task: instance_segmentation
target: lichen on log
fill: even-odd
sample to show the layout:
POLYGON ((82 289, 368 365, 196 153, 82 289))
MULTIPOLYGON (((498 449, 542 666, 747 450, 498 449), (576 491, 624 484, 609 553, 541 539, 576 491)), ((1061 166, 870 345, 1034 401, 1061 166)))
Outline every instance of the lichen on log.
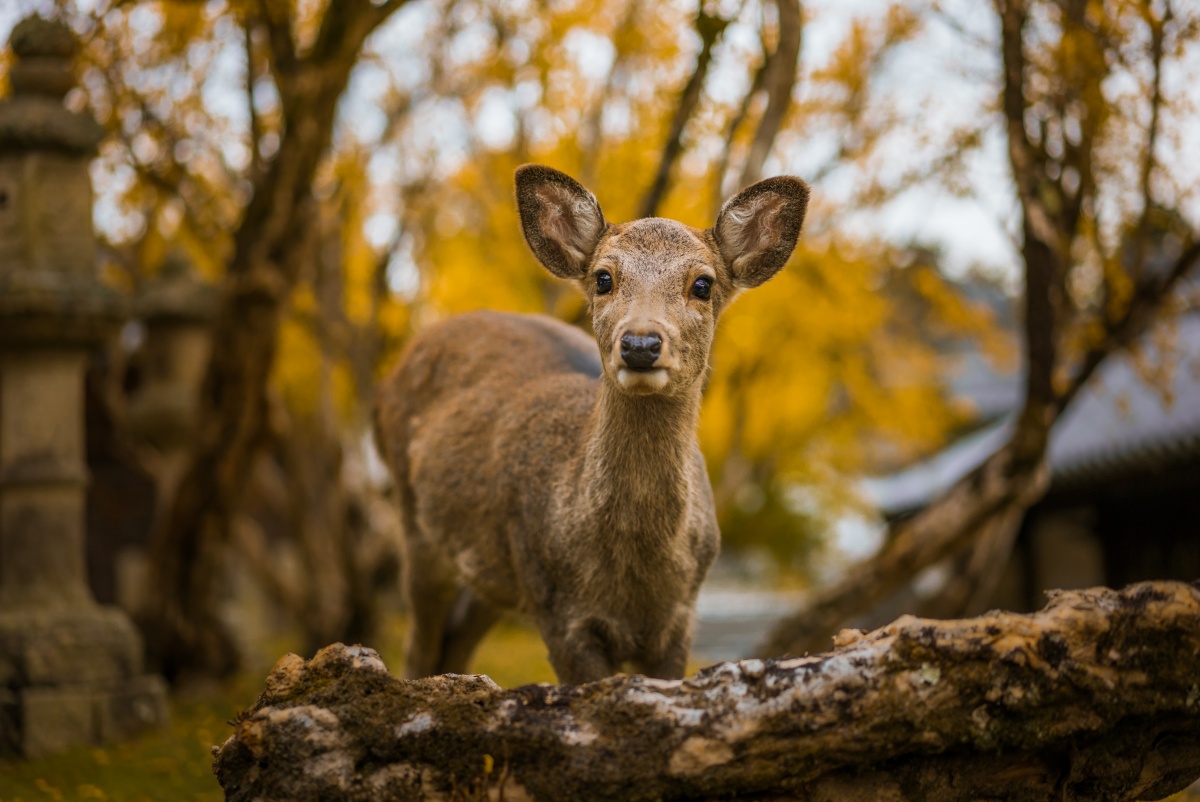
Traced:
POLYGON ((452 675, 405 682, 392 677, 372 649, 331 645, 308 661, 290 654, 275 666, 257 703, 235 721, 233 735, 215 751, 214 770, 229 800, 705 800, 717 798, 827 800, 1126 800, 1163 798, 1200 777, 1200 589, 1181 583, 1153 582, 1117 591, 1102 589, 1054 593, 1046 609, 1028 616, 997 612, 970 620, 938 621, 905 617, 870 634, 843 632, 834 652, 800 658, 723 663, 676 682, 623 675, 580 686, 531 685, 504 691, 484 676, 452 675))

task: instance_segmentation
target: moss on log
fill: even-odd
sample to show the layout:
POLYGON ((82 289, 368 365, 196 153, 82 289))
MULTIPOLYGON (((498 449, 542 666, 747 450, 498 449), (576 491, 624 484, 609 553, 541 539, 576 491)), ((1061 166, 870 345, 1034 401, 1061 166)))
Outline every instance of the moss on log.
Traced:
POLYGON ((307 661, 289 654, 273 668, 259 701, 236 720, 233 735, 215 753, 214 770, 229 800, 705 800, 717 798, 827 800, 1125 800, 1162 798, 1200 777, 1200 590, 1182 583, 1155 582, 1116 591, 1104 589, 1054 593, 1047 608, 1033 615, 994 613, 968 620, 938 621, 905 617, 870 634, 843 632, 831 653, 787 660, 751 660, 717 665, 679 682, 624 675, 577 687, 534 685, 505 691, 483 676, 450 675, 414 681, 393 679, 372 649, 334 645, 307 661))

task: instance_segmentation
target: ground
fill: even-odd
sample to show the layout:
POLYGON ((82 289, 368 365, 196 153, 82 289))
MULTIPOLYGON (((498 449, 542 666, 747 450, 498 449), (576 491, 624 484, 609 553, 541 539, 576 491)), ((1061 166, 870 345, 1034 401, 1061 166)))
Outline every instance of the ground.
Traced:
MULTIPOLYGON (((172 701, 172 721, 167 730, 151 733, 134 741, 95 748, 78 747, 62 754, 32 761, 0 761, 0 802, 25 802, 105 800, 116 802, 217 802, 224 797, 211 770, 211 747, 224 741, 232 729, 225 723, 256 699, 270 665, 265 658, 217 695, 210 698, 172 701)), ((483 643, 474 669, 487 674, 505 688, 529 683, 553 681, 553 673, 545 657, 545 649, 535 631, 507 622, 497 627, 483 643)), ((389 666, 401 666, 404 621, 395 621, 378 647, 389 666)), ((274 659, 289 650, 289 644, 280 643, 268 650, 274 659)))

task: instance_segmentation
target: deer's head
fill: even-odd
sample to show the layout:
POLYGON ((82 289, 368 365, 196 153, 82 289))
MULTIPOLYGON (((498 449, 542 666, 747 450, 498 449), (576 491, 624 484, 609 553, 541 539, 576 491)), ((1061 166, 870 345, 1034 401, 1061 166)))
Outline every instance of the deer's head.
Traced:
POLYGON ((608 224, 593 194, 565 173, 539 165, 524 165, 516 171, 517 199, 524 235, 535 256, 551 274, 578 282, 588 298, 605 377, 628 394, 674 394, 686 391, 704 378, 717 318, 739 291, 762 284, 782 268, 797 244, 810 190, 802 180, 790 177, 768 178, 742 191, 725 204, 711 229, 697 229, 669 219, 647 218, 621 224, 608 224))

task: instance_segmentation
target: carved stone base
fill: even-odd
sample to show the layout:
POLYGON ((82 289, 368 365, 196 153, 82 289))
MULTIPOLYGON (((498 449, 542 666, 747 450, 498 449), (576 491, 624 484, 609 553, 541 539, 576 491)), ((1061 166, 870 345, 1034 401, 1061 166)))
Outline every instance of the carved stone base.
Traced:
POLYGON ((167 722, 166 684, 161 677, 142 674, 142 644, 139 636, 121 610, 91 605, 54 610, 0 611, 0 753, 35 757, 78 744, 91 744, 126 738, 167 722))

